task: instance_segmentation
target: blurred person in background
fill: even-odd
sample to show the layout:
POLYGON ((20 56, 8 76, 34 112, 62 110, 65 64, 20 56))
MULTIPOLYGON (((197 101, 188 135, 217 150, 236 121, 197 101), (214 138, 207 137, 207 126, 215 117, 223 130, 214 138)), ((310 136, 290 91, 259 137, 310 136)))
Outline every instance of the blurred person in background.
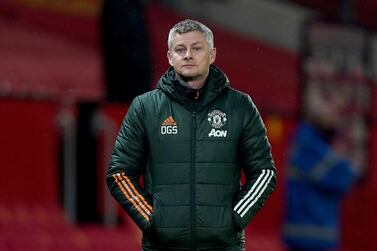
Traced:
POLYGON ((103 49, 106 97, 108 101, 117 102, 130 102, 138 95, 150 90, 151 74, 151 58, 146 23, 144 17, 144 6, 141 0, 105 0, 104 3, 101 22, 102 34, 102 45, 103 49))
POLYGON ((276 181, 276 172, 265 127, 256 107, 249 96, 230 87, 228 79, 221 69, 212 64, 215 60, 216 56, 212 31, 202 23, 192 20, 185 20, 176 24, 169 32, 167 58, 171 66, 159 81, 156 89, 139 96, 134 99, 127 113, 117 137, 107 175, 107 181, 110 192, 143 232, 142 250, 222 250, 235 251, 244 250, 245 242, 244 229, 263 205, 274 189, 276 181), (240 183, 241 171, 245 172, 245 184, 240 183), (144 185, 139 183, 142 176, 144 185))
POLYGON ((339 218, 341 211, 341 199, 345 197, 358 175, 357 165, 348 157, 347 140, 348 135, 341 134, 341 123, 347 123, 341 119, 342 101, 335 91, 333 95, 325 94, 318 86, 312 85, 307 92, 304 111, 306 117, 299 124, 294 136, 288 161, 286 185, 286 209, 283 227, 283 239, 291 251, 315 251, 336 250, 339 246, 339 218))

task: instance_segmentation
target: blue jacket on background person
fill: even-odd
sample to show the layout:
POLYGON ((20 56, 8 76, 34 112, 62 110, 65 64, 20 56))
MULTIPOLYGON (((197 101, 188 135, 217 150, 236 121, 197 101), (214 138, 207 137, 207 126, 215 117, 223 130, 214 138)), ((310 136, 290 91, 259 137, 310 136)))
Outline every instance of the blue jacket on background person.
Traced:
POLYGON ((286 210, 285 221, 283 225, 283 238, 285 243, 294 250, 325 250, 337 247, 339 240, 339 229, 340 201, 356 179, 356 173, 348 160, 335 152, 330 144, 326 141, 317 128, 306 122, 302 122, 298 127, 297 131, 294 137, 291 152, 288 161, 286 192, 286 210))

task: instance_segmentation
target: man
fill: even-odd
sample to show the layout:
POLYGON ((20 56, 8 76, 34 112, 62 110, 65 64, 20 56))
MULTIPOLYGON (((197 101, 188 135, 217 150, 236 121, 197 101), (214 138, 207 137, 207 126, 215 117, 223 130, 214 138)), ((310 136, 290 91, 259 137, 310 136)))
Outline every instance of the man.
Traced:
POLYGON ((319 251, 334 250, 338 248, 340 239, 339 230, 339 215, 341 215, 341 202, 356 180, 359 172, 356 165, 349 159, 350 153, 348 153, 349 139, 344 138, 351 135, 339 135, 339 130, 344 123, 341 119, 341 104, 338 92, 321 91, 317 82, 316 85, 310 86, 306 92, 305 108, 304 112, 305 118, 299 123, 292 142, 292 150, 288 160, 288 173, 286 185, 286 210, 283 228, 283 239, 290 251, 319 251))
POLYGON ((176 24, 169 32, 167 57, 171 66, 160 80, 157 89, 137 97, 133 101, 123 122, 115 144, 107 177, 108 186, 112 194, 143 232, 142 246, 144 250, 244 250, 244 237, 243 230, 262 206, 275 187, 276 173, 267 136, 265 127, 255 106, 248 95, 230 88, 228 79, 222 71, 212 64, 216 57, 216 50, 213 43, 213 35, 210 29, 197 21, 185 20, 176 24), (244 185, 240 185, 241 169, 245 173, 246 181, 244 185), (143 176, 144 186, 139 183, 139 176, 143 176))

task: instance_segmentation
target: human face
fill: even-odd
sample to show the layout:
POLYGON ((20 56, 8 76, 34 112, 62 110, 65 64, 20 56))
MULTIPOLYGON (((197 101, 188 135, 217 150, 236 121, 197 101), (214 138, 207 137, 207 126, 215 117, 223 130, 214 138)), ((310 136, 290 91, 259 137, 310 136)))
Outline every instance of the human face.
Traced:
POLYGON ((167 53, 169 64, 173 67, 177 74, 190 84, 191 81, 202 81, 204 82, 208 75, 209 71, 209 66, 215 61, 216 53, 216 48, 210 48, 204 36, 201 32, 197 31, 192 31, 187 33, 179 34, 175 34, 173 39, 172 44, 167 53))

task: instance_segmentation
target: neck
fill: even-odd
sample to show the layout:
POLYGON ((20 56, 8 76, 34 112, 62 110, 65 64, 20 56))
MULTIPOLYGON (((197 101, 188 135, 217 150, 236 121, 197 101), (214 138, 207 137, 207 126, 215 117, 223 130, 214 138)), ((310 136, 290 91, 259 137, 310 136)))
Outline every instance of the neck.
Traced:
POLYGON ((204 80, 189 80, 186 82, 189 86, 191 88, 197 90, 201 89, 204 86, 206 79, 202 79, 204 80))
POLYGON ((182 85, 188 88, 198 90, 202 88, 205 84, 207 78, 209 74, 208 72, 207 74, 203 76, 200 78, 195 79, 193 78, 186 78, 177 74, 176 75, 182 85))

